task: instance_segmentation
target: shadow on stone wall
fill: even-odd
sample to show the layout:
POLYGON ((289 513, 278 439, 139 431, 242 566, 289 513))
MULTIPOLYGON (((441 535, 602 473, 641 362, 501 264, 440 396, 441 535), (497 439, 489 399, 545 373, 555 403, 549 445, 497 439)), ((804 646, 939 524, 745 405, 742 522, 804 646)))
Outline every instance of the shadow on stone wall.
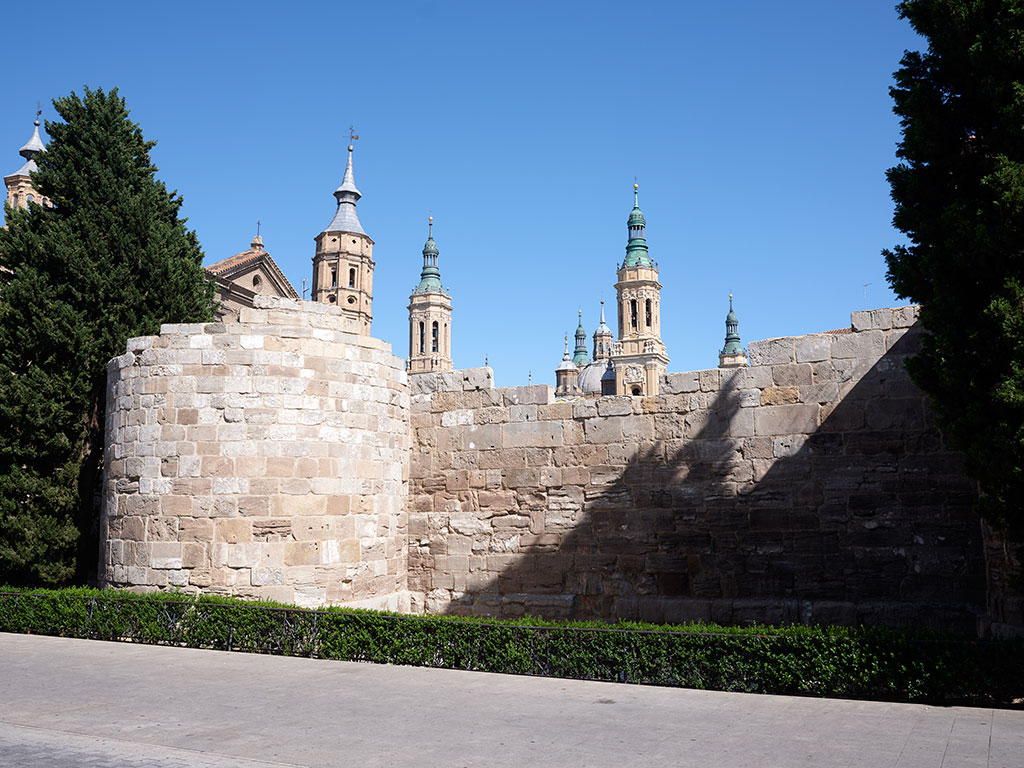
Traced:
POLYGON ((726 381, 753 370, 722 371, 722 387, 705 410, 656 414, 656 440, 623 447, 631 453, 625 471, 604 481, 594 472, 589 484, 536 489, 534 504, 544 506, 543 532, 507 559, 512 564, 482 581, 470 579, 467 590, 444 608, 448 613, 533 614, 567 617, 663 621, 706 620, 730 624, 756 622, 811 622, 900 626, 929 625, 975 633, 985 602, 985 571, 980 526, 972 511, 975 487, 960 475, 958 455, 947 451, 930 417, 924 397, 905 374, 904 359, 915 351, 916 333, 908 333, 858 379, 794 381, 792 387, 773 386, 768 404, 762 391, 760 406, 805 404, 805 408, 744 407, 740 390, 726 381), (744 412, 756 420, 750 436, 736 436, 744 412), (757 434, 806 433, 777 438, 757 434), (790 423, 814 418, 813 427, 790 423))

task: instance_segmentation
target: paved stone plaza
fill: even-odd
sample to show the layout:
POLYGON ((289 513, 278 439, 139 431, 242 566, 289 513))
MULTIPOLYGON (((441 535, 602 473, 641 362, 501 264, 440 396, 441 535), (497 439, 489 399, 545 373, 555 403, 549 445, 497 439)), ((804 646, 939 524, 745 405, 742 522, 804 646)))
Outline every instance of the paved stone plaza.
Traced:
POLYGON ((1016 768, 1024 764, 1024 712, 737 694, 289 658, 5 634, 0 636, 0 766, 61 768, 100 767, 410 766, 678 766, 729 767, 851 766, 908 768, 977 766, 1016 768))

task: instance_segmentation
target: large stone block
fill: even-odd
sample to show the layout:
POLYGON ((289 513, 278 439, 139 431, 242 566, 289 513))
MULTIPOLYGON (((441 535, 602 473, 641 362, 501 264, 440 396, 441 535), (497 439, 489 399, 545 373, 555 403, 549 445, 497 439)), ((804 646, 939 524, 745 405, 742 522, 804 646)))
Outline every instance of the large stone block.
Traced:
POLYGON ((462 379, 462 388, 466 391, 473 390, 494 389, 493 371, 488 367, 461 369, 462 379))
POLYGON ((748 355, 751 366, 772 365, 785 364, 795 362, 794 337, 782 337, 760 341, 751 342, 748 346, 748 355))
POLYGON ((562 424, 558 422, 523 422, 500 425, 502 432, 502 444, 505 448, 528 447, 554 447, 562 445, 562 424))
POLYGON ((819 406, 812 404, 796 404, 792 405, 766 406, 754 411, 754 424, 755 434, 759 436, 769 436, 799 434, 811 434, 817 430, 819 406))
POLYGON ((886 308, 864 311, 856 311, 851 314, 851 327, 856 332, 868 330, 890 330, 893 326, 893 310, 886 308))
POLYGON ((698 391, 699 387, 698 372, 687 372, 685 373, 669 373, 664 375, 661 380, 661 394, 672 395, 694 392, 698 391))
POLYGON ((795 358, 797 363, 808 363, 824 361, 829 359, 831 355, 832 335, 828 334, 815 334, 796 338, 795 344, 795 358))
POLYGON ((834 336, 832 347, 832 359, 867 358, 879 358, 885 353, 884 334, 878 330, 866 330, 859 332, 834 336))

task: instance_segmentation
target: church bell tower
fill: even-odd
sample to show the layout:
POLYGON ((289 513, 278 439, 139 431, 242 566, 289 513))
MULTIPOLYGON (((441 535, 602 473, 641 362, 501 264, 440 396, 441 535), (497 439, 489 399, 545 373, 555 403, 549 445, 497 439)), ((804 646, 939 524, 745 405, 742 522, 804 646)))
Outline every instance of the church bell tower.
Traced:
POLYGON ((660 317, 660 288, 657 264, 650 259, 645 234, 645 219, 638 205, 638 185, 634 183, 634 205, 627 222, 629 236, 625 259, 617 270, 618 338, 612 356, 612 363, 615 373, 615 391, 617 395, 653 396, 659 393, 661 376, 665 373, 669 359, 661 338, 660 317))
MULTIPOLYGON (((354 184, 353 163, 353 147, 351 143, 348 147, 348 160, 342 183, 334 192, 337 203, 337 210, 332 220, 316 238, 316 251, 313 260, 312 300, 340 307, 355 322, 359 335, 369 335, 372 318, 372 286, 374 263, 372 256, 373 241, 363 230, 356 213, 356 204, 362 195, 354 184)), ((352 139, 359 138, 353 134, 352 139)))
POLYGON ((410 296, 409 312, 410 334, 410 349, 407 367, 408 373, 418 373, 453 370, 451 351, 451 297, 442 287, 438 265, 439 252, 432 235, 432 215, 428 220, 428 238, 423 249, 423 267, 420 281, 410 296))

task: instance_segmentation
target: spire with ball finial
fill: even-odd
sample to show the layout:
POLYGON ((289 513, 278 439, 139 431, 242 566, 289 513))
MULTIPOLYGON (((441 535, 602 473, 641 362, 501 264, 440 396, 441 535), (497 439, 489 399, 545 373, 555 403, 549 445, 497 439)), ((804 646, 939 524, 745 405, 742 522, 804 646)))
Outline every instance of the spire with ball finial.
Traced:
POLYGON ((415 290, 416 293, 429 292, 442 292, 442 287, 438 265, 439 251, 432 235, 433 217, 431 214, 428 218, 428 238, 422 250, 423 264, 420 282, 415 290))
POLYGON ((652 266, 653 263, 649 256, 645 233, 646 222, 638 202, 638 184, 635 180, 634 186, 634 206, 630 213, 627 223, 629 237, 626 249, 626 257, 622 265, 623 267, 640 266, 652 266))
POLYGON ((729 299, 729 311, 726 317, 726 326, 725 345, 719 355, 720 367, 739 367, 747 364, 746 354, 741 344, 741 340, 738 331, 738 318, 733 309, 733 296, 730 292, 729 299))

